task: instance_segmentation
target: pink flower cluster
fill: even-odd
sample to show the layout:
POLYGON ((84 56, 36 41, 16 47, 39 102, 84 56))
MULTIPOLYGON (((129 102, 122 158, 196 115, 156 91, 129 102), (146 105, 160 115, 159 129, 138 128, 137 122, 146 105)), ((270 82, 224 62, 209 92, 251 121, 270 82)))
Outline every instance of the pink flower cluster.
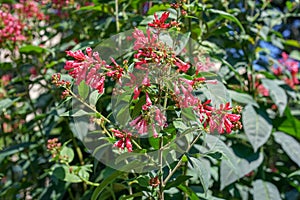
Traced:
POLYGON ((288 70, 290 72, 291 76, 291 78, 284 76, 283 78, 288 85, 292 88, 294 88, 296 87, 294 86, 299 84, 299 79, 298 81, 297 75, 299 71, 299 62, 296 61, 288 57, 290 56, 285 52, 282 53, 282 58, 278 60, 279 62, 282 66, 278 66, 277 68, 273 67, 273 71, 275 75, 279 76, 283 75, 284 70, 288 70))
POLYGON ((70 72, 68 73, 77 81, 75 82, 78 86, 83 80, 88 85, 95 89, 100 93, 103 93, 106 76, 111 77, 118 80, 122 77, 123 73, 123 69, 112 59, 114 66, 111 66, 106 63, 106 61, 102 60, 97 52, 92 52, 92 50, 89 46, 86 50, 86 55, 80 50, 74 51, 76 52, 70 51, 65 52, 76 60, 67 61, 65 67, 63 68, 70 72))
POLYGON ((16 17, 11 14, 11 13, 6 11, 0 10, 0 43, 4 42, 8 40, 9 40, 15 43, 15 42, 27 40, 23 33, 23 29, 25 25, 16 17))
POLYGON ((20 0, 19 3, 12 4, 12 10, 10 5, 6 4, 2 4, 0 7, 0 43, 10 41, 14 43, 28 40, 26 39, 26 31, 33 29, 31 28, 28 22, 31 21, 38 21, 47 19, 47 16, 40 10, 39 5, 36 1, 30 0, 20 0))
POLYGON ((27 18, 34 18, 38 20, 44 20, 47 18, 45 14, 40 10, 38 3, 32 0, 20 0, 20 3, 17 3, 13 5, 13 7, 20 18, 26 19, 27 18))

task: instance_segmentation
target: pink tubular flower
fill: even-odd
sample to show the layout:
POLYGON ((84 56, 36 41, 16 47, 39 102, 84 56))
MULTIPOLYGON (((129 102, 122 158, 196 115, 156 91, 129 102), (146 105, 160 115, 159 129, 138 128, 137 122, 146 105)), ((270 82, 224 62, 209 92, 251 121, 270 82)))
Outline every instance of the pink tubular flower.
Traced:
POLYGON ((152 27, 166 29, 164 28, 169 28, 171 26, 170 23, 165 23, 165 22, 168 18, 170 13, 168 12, 164 12, 161 16, 159 20, 158 17, 156 13, 154 15, 154 19, 152 23, 148 23, 149 26, 152 27))
POLYGON ((174 64, 178 67, 179 71, 186 72, 187 72, 190 67, 190 64, 186 63, 179 59, 176 59, 175 63, 174 64))
POLYGON ((156 109, 155 114, 155 119, 158 123, 159 126, 162 127, 164 126, 166 121, 166 117, 161 113, 160 109, 156 109))
POLYGON ((156 138, 158 137, 158 134, 155 128, 155 124, 152 124, 152 127, 153 137, 156 138))
POLYGON ((137 85, 134 90, 134 94, 133 98, 134 100, 138 98, 140 94, 140 91, 137 85))
POLYGON ((75 82, 78 86, 83 80, 90 86, 95 89, 100 93, 103 93, 104 89, 104 84, 106 76, 114 78, 115 80, 119 80, 122 77, 124 69, 119 66, 113 58, 112 61, 115 66, 109 66, 103 59, 102 61, 97 52, 92 52, 92 50, 89 46, 86 50, 87 56, 80 50, 74 51, 76 52, 71 51, 67 51, 66 54, 72 57, 76 60, 71 61, 67 61, 65 67, 63 68, 70 72, 68 73, 77 81, 75 82), (105 73, 98 71, 103 68, 104 68, 108 71, 105 73))
POLYGON ((124 150, 125 146, 128 152, 132 152, 132 145, 131 140, 132 134, 129 132, 125 132, 127 131, 122 132, 118 130, 113 129, 112 132, 113 132, 115 137, 116 137, 120 139, 112 146, 117 147, 124 150))
POLYGON ((137 130, 138 130, 138 133, 141 134, 146 134, 148 131, 148 125, 146 120, 141 116, 138 117, 129 123, 131 127, 132 126, 133 127, 137 130))
POLYGON ((211 62, 209 57, 206 57, 205 62, 201 62, 197 60, 199 59, 197 57, 193 59, 195 60, 193 61, 197 62, 196 65, 196 75, 198 75, 198 73, 202 71, 204 72, 209 71, 209 69, 214 67, 215 65, 215 64, 211 62))
POLYGON ((148 109, 152 104, 151 99, 150 99, 148 94, 146 91, 146 105, 145 103, 142 107, 143 110, 148 110, 148 109))
POLYGON ((133 33, 133 36, 135 40, 133 49, 136 50, 143 49, 148 47, 152 48, 156 46, 157 36, 156 34, 151 34, 151 33, 150 29, 147 29, 147 38, 142 31, 136 28, 135 29, 133 33))

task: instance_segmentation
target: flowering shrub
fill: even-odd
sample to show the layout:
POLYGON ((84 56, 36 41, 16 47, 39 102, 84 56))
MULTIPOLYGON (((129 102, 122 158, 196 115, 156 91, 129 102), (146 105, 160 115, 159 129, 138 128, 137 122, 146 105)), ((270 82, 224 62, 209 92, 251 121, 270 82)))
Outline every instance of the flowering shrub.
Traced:
POLYGON ((299 91, 299 6, 297 1, 286 1, 284 5, 274 1, 204 1, 148 2, 142 3, 135 1, 43 1, 22 0, 0 2, 0 119, 1 123, 0 138, 0 199, 255 199, 298 199, 300 195, 299 186, 299 91))

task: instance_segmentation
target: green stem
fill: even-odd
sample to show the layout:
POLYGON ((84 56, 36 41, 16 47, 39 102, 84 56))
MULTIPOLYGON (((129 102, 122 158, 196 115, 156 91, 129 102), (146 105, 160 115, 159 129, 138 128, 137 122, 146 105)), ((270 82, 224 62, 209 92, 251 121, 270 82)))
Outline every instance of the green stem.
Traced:
POLYGON ((99 115, 101 118, 102 119, 108 123, 112 124, 111 123, 111 121, 105 117, 93 107, 88 104, 83 100, 75 94, 69 89, 67 89, 69 93, 83 104, 90 109, 99 115))
MULTIPOLYGON (((164 181, 163 179, 163 185, 167 185, 166 184, 168 181, 177 170, 181 165, 183 161, 182 158, 182 156, 180 160, 181 161, 179 161, 173 169, 173 170, 170 171, 168 175, 165 179, 164 181)), ((198 140, 202 134, 198 134, 194 139, 193 141, 188 147, 186 151, 187 153, 191 148, 198 140)))

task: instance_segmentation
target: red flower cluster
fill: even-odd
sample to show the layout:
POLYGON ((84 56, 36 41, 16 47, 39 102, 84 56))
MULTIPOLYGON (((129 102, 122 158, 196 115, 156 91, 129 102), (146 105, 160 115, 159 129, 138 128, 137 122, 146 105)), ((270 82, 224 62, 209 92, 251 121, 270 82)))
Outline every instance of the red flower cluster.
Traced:
POLYGON ((287 53, 283 52, 282 55, 282 59, 277 60, 279 61, 279 63, 283 66, 278 66, 277 68, 273 67, 273 71, 275 75, 279 76, 283 75, 283 71, 286 70, 287 70, 290 72, 291 76, 291 78, 284 76, 284 79, 287 84, 292 88, 294 88, 296 87, 294 86, 299 84, 299 79, 298 81, 297 75, 299 71, 299 62, 296 61, 290 58, 289 57, 287 53))
POLYGON ((95 89, 100 93, 103 93, 106 76, 114 78, 118 80, 122 77, 123 73, 123 69, 112 59, 114 66, 111 66, 106 63, 106 61, 102 60, 97 52, 92 52, 92 50, 89 46, 86 50, 87 56, 80 50, 75 51, 77 52, 67 51, 66 54, 76 59, 72 61, 67 61, 64 68, 69 71, 69 74, 76 80, 76 84, 79 85, 81 81, 85 81, 85 83, 95 89))
POLYGON ((124 150, 125 146, 128 152, 132 152, 132 145, 131 140, 132 134, 129 132, 124 131, 122 132, 118 130, 112 129, 111 131, 113 132, 115 137, 119 138, 119 140, 112 146, 117 147, 124 150))
POLYGON ((201 104, 200 101, 198 105, 198 109, 200 116, 200 120, 203 124, 205 129, 206 128, 207 128, 209 124, 210 133, 212 133, 216 130, 221 134, 225 132, 227 133, 231 133, 232 129, 237 130, 235 129, 239 129, 243 128, 239 120, 241 116, 240 115, 241 109, 235 109, 238 113, 239 114, 235 114, 231 113, 233 109, 230 106, 229 102, 224 105, 225 104, 220 104, 220 108, 215 108, 208 105, 209 103, 210 105, 211 100, 209 100, 201 104))
POLYGON ((168 12, 164 12, 161 16, 159 20, 158 17, 156 13, 154 15, 154 19, 152 23, 148 23, 149 26, 152 27, 166 29, 164 28, 169 28, 171 26, 170 23, 165 23, 165 22, 168 18, 170 13, 168 12))

